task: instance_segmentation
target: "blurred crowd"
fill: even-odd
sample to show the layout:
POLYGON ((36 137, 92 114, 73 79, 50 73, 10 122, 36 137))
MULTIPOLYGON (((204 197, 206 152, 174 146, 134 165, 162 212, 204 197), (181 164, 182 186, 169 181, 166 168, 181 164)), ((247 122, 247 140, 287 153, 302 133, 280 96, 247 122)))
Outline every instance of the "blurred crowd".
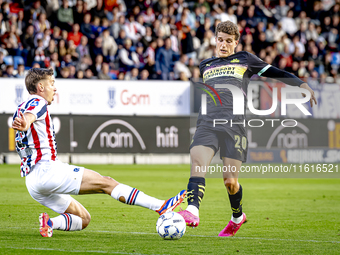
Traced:
POLYGON ((230 20, 238 25, 241 35, 236 51, 249 51, 268 63, 292 73, 303 79, 316 79, 328 82, 339 82, 340 52, 339 44, 340 0, 212 0, 208 1, 200 0, 189 1, 179 0, 64 0, 16 0, 10 1, 0 0, 0 77, 24 77, 26 71, 32 67, 42 67, 53 68, 57 78, 139 80, 187 80, 201 76, 198 66, 201 60, 215 56, 215 27, 219 22, 230 20))

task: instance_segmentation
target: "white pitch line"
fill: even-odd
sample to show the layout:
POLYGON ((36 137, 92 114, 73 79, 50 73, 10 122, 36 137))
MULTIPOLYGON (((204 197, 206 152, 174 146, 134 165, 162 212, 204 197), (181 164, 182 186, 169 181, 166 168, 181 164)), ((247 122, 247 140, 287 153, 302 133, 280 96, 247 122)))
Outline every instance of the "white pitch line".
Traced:
MULTIPOLYGON (((340 245, 340 241, 333 240, 333 241, 312 240, 308 240, 288 239, 272 238, 252 237, 235 237, 234 235, 233 239, 237 239, 254 240, 274 241, 278 241, 297 242, 305 242, 324 243, 339 243, 340 245)), ((131 232, 115 231, 95 230, 84 230, 87 232, 107 233, 120 234, 127 234, 146 235, 157 235, 157 233, 137 232, 131 232)), ((222 238, 218 236, 200 235, 191 235, 185 234, 185 236, 211 238, 222 238)), ((19 228, 17 227, 7 227, 10 228, 19 228)), ((32 228, 32 230, 36 230, 36 228, 32 228)))
MULTIPOLYGON (((233 239, 244 239, 255 240, 274 241, 280 241, 299 242, 305 242, 324 243, 340 243, 340 241, 332 241, 312 240, 305 240, 289 239, 271 238, 251 237, 235 237, 234 235, 233 239)), ((157 235, 157 233, 136 232, 132 232, 114 231, 105 231, 89 230, 86 232, 92 232, 107 233, 126 234, 148 235, 157 235)), ((191 235, 185 234, 185 236, 198 237, 218 238, 223 238, 216 235, 217 236, 201 235, 191 235)))
MULTIPOLYGON (((94 253, 113 254, 117 254, 136 255, 148 255, 150 254, 146 254, 131 252, 133 253, 119 251, 115 252, 116 251, 105 251, 87 250, 67 250, 63 249, 45 248, 26 247, 18 248, 20 247, 1 247, 0 245, 0 249, 7 249, 26 250, 32 250, 51 251, 57 251, 66 252, 71 253, 69 252, 78 253, 94 253)), ((167 254, 151 254, 154 255, 169 255, 167 254)))

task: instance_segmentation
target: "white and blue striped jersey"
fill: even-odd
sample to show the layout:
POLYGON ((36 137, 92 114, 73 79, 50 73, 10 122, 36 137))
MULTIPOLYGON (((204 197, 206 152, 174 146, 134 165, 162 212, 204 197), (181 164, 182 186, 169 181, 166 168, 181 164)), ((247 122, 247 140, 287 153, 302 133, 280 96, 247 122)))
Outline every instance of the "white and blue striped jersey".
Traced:
POLYGON ((55 140, 55 135, 52 120, 47 108, 47 101, 43 98, 37 95, 30 95, 29 98, 18 106, 17 110, 13 116, 13 121, 19 114, 19 110, 23 113, 30 113, 35 115, 36 119, 30 126, 27 131, 17 131, 15 140, 16 142, 16 150, 21 158, 21 176, 23 177, 29 174, 35 164, 41 160, 50 160, 55 161, 57 158, 57 144, 55 140))

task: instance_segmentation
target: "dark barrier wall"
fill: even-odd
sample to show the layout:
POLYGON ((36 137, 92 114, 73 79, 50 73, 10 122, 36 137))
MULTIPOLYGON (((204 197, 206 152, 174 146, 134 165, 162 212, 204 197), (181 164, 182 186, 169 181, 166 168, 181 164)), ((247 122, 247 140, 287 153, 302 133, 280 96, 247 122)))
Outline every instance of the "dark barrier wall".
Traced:
MULTIPOLYGON (((188 117, 151 117, 95 116, 75 116, 58 115, 52 117, 56 133, 58 153, 67 153, 71 152, 78 153, 187 153, 191 137, 189 131, 190 126, 188 117)), ((14 131, 8 127, 10 115, 0 115, 0 125, 1 131, 4 135, 0 138, 0 152, 7 152, 14 151, 14 131)))
MULTIPOLYGON (((185 153, 189 153, 189 146, 195 127, 195 118, 183 117, 134 117, 112 116, 88 116, 58 115, 52 117, 56 132, 59 153, 185 153)), ((340 120, 324 119, 297 119, 297 127, 283 127, 292 124, 292 122, 279 120, 275 121, 270 121, 255 119, 249 119, 252 126, 264 125, 260 127, 248 127, 248 162, 335 162, 340 161, 340 120)), ((0 152, 10 152, 15 150, 14 143, 14 131, 8 127, 11 116, 3 114, 0 118, 0 128, 2 135, 0 139, 0 152)))

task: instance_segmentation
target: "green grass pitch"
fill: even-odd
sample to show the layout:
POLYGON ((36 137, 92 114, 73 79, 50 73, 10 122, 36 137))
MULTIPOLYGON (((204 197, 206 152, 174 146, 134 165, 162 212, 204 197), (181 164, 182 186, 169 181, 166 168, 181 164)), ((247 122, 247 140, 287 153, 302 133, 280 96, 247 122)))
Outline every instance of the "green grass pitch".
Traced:
MULTIPOLYGON (((53 217, 57 214, 39 204, 31 198, 26 189, 25 179, 20 177, 18 165, 0 165, 0 254, 340 254, 340 179, 240 179, 244 190, 243 207, 249 221, 243 225, 235 237, 229 238, 218 238, 218 233, 230 221, 231 212, 227 195, 221 179, 207 177, 206 194, 201 205, 200 216, 201 222, 198 228, 187 228, 186 234, 178 241, 163 241, 156 232, 155 226, 158 216, 155 212, 139 207, 124 205, 105 195, 93 195, 75 196, 88 210, 93 218, 90 224, 84 231, 72 232, 54 231, 53 238, 41 238, 38 229, 38 214, 45 211, 53 217)), ((112 177, 121 182, 137 188, 150 195, 165 199, 176 194, 181 189, 185 189, 189 175, 189 165, 87 165, 86 167, 112 177)))

